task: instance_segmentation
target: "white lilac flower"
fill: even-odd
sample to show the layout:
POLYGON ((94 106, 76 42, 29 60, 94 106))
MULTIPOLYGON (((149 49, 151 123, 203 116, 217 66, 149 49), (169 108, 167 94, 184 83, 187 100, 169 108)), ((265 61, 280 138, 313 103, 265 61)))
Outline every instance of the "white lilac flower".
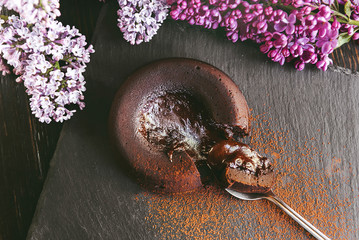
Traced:
POLYGON ((20 58, 21 52, 15 48, 14 48, 10 46, 6 46, 1 49, 2 53, 2 57, 7 60, 7 63, 15 68, 21 67, 19 66, 21 65, 20 58))
POLYGON ((23 81, 27 93, 30 97, 30 107, 33 114, 42 122, 50 123, 53 120, 61 122, 70 118, 76 110, 73 109, 76 104, 80 110, 84 108, 83 93, 86 89, 84 85, 85 83, 83 74, 87 64, 90 60, 90 53, 94 52, 92 45, 86 48, 86 41, 84 36, 80 34, 77 29, 64 26, 58 21, 51 19, 48 20, 48 24, 37 23, 29 27, 26 21, 20 17, 12 16, 9 21, 3 22, 0 27, 0 70, 3 74, 9 73, 9 66, 11 66, 15 74, 20 75, 16 81, 23 81))
POLYGON ((67 86, 68 88, 72 88, 76 87, 76 81, 74 80, 68 80, 67 82, 67 86))
POLYGON ((51 80, 58 81, 64 80, 63 79, 65 74, 59 70, 57 69, 54 70, 50 72, 51 80))
POLYGON ((118 16, 118 26, 123 33, 126 40, 132 44, 139 44, 143 42, 147 42, 151 40, 167 16, 169 6, 167 5, 165 0, 118 0, 120 8, 117 12, 118 16))
POLYGON ((0 7, 4 6, 6 8, 10 10, 16 11, 25 21, 31 24, 34 24, 39 22, 44 23, 48 23, 50 19, 54 19, 60 15, 59 6, 59 0, 0 0, 0 7))
POLYGON ((0 59, 0 70, 3 76, 5 76, 5 75, 10 73, 10 71, 9 66, 5 63, 3 58, 1 56, 0 59))

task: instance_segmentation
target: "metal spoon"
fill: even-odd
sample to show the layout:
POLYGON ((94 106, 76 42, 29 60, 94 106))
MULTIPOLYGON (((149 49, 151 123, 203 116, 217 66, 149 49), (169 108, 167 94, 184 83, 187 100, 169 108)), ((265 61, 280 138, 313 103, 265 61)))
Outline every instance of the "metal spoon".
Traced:
POLYGON ((228 192, 233 196, 240 199, 245 200, 255 200, 266 199, 272 202, 282 209, 297 222, 310 233, 316 238, 320 240, 331 240, 321 232, 301 216, 275 195, 271 190, 265 193, 244 193, 238 192, 229 188, 226 188, 227 193, 228 192))

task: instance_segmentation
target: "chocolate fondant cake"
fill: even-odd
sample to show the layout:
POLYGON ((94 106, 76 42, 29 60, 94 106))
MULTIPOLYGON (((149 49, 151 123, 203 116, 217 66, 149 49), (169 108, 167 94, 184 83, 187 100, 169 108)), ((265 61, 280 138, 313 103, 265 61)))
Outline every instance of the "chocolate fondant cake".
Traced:
POLYGON ((260 155, 254 150, 245 144, 231 140, 225 140, 217 143, 210 151, 208 157, 208 161, 225 187, 229 187, 240 192, 251 193, 266 192, 270 190, 275 181, 275 176, 272 165, 269 159, 260 155))
POLYGON ((127 79, 115 96, 111 110, 109 125, 114 144, 141 184, 150 189, 159 192, 180 192, 193 190, 202 186, 200 174, 195 164, 205 159, 211 147, 217 142, 232 137, 247 135, 249 131, 249 110, 244 97, 238 88, 228 76, 219 70, 205 63, 189 59, 167 59, 149 65, 137 71, 127 79))

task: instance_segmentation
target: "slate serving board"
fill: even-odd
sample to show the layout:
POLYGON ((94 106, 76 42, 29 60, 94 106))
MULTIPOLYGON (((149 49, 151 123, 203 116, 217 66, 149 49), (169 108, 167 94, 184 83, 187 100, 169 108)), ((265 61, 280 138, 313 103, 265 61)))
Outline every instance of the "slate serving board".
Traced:
MULTIPOLYGON (((76 114, 73 119, 65 123, 51 165, 27 239, 194 239, 183 231, 175 235, 167 235, 155 228, 153 223, 147 219, 153 198, 124 172, 119 163, 119 158, 113 150, 108 139, 107 128, 108 112, 115 93, 127 76, 140 67, 155 60, 171 57, 186 57, 200 60, 215 66, 228 74, 242 90, 254 115, 265 113, 273 131, 287 132, 286 143, 281 147, 288 149, 307 144, 308 139, 312 139, 311 143, 321 154, 313 155, 307 167, 323 174, 323 181, 327 186, 327 195, 316 196, 315 186, 307 186, 306 182, 301 181, 297 194, 299 199, 302 193, 299 189, 313 188, 313 198, 320 202, 326 197, 337 199, 324 207, 329 212, 333 209, 342 216, 338 218, 325 217, 322 221, 332 223, 324 224, 316 223, 322 231, 331 233, 330 238, 359 239, 358 227, 359 197, 358 157, 359 121, 359 80, 357 76, 343 73, 339 70, 323 72, 313 69, 309 69, 299 72, 288 66, 283 67, 268 61, 254 45, 239 43, 234 44, 225 39, 224 34, 205 30, 168 20, 163 25, 152 41, 138 46, 131 46, 123 40, 120 32, 116 27, 116 5, 106 4, 102 10, 97 25, 93 41, 96 52, 92 57, 86 73, 87 87, 86 97, 87 109, 76 114), (335 164, 340 171, 332 172, 333 159, 342 159, 335 164), (345 206, 337 204, 344 199, 349 203, 345 206), (135 201, 139 196, 149 201, 135 201), (331 229, 334 225, 338 231, 331 229), (332 186, 333 181, 339 184, 332 186)), ((271 239, 303 239, 311 238, 298 226, 293 226, 291 235, 284 235, 272 229, 262 229, 258 219, 250 224, 253 231, 245 233, 236 227, 233 231, 217 232, 211 236, 215 239, 271 239)), ((233 226, 249 225, 244 218, 235 216, 231 219, 233 226)), ((295 161, 288 157, 284 162, 277 163, 277 169, 286 165, 285 161, 295 161)), ((258 206, 265 204, 266 208, 275 208, 275 206, 261 201, 258 206)), ((289 225, 296 225, 282 214, 289 225)), ((307 206, 312 208, 315 216, 316 206, 307 206)), ((228 201, 237 201, 228 196, 228 201)), ((178 227, 174 222, 172 228, 178 227)), ((272 217, 263 213, 266 218, 272 217)), ((200 231, 210 231, 205 228, 200 231)))

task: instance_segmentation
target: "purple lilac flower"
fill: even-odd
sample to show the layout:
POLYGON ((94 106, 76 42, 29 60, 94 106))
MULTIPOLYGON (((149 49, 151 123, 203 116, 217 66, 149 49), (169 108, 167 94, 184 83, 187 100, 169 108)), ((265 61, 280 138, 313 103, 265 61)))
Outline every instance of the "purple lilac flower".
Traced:
POLYGON ((322 70, 325 71, 327 70, 328 66, 332 64, 333 63, 332 59, 331 59, 326 55, 324 55, 316 64, 317 67, 322 70))
POLYGON ((295 14, 290 14, 289 17, 286 17, 282 19, 277 23, 274 25, 274 29, 278 32, 283 32, 285 29, 286 34, 293 34, 295 30, 296 16, 295 14))
POLYGON ((167 16, 169 6, 163 1, 159 0, 118 0, 120 8, 117 13, 118 15, 118 26, 123 33, 125 39, 132 44, 139 44, 143 42, 147 42, 151 40, 167 16))
POLYGON ((4 63, 4 59, 7 64, 0 64, 0 70, 8 72, 9 68, 3 68, 11 66, 15 74, 20 75, 17 79, 18 82, 23 82, 27 92, 30 97, 30 107, 33 114, 42 122, 50 123, 53 120, 61 122, 70 118, 76 110, 72 108, 75 104, 81 109, 85 107, 83 93, 86 89, 83 74, 87 64, 90 60, 89 55, 94 52, 91 45, 87 48, 85 38, 76 28, 68 26, 64 26, 59 22, 49 18, 47 24, 37 23, 29 27, 27 22, 22 18, 15 16, 10 16, 7 21, 1 24, 0 33, 0 53, 2 57, 0 63, 4 63))
POLYGON ((357 1, 353 4, 353 9, 351 17, 353 20, 359 20, 359 8, 358 4, 359 4, 357 1))
MULTIPOLYGON (((242 41, 249 39, 260 44, 260 50, 272 60, 281 64, 292 61, 298 70, 303 70, 306 64, 314 64, 320 69, 325 70, 332 62, 329 56, 337 46, 347 41, 348 37, 359 42, 359 0, 270 0, 261 1, 257 0, 167 0, 167 5, 171 7, 170 15, 173 19, 185 21, 192 25, 198 25, 208 28, 215 29, 222 26, 225 30, 227 38, 233 42, 242 41), (345 8, 343 5, 350 1, 345 8), (339 4, 339 8, 335 4, 339 4)), ((142 42, 146 36, 145 31, 146 27, 141 27, 143 21, 134 16, 147 4, 142 2, 128 2, 124 0, 119 0, 120 5, 119 16, 119 26, 125 34, 125 38, 133 44, 142 42), (135 25, 131 24, 136 21, 135 25)))
MULTIPOLYGON (((338 42, 339 31, 354 35, 356 30, 352 25, 345 27, 332 16, 332 10, 329 6, 333 1, 295 0, 284 0, 280 1, 274 0, 263 1, 251 0, 247 1, 243 0, 234 1, 222 0, 212 0, 208 2, 204 0, 177 0, 172 3, 170 15, 176 20, 185 20, 192 24, 200 25, 205 27, 214 29, 220 26, 225 28, 226 34, 229 40, 235 42, 239 40, 243 41, 249 39, 260 44, 260 50, 268 56, 273 61, 282 64, 286 62, 293 61, 298 70, 303 70, 306 64, 314 64, 320 69, 325 70, 331 62, 329 56, 337 46, 338 42), (280 8, 284 6, 295 6, 292 10, 288 11, 287 8, 280 8), (215 18, 212 17, 212 12, 215 12, 215 18)), ((359 38, 359 34, 354 36, 359 38)))
POLYGON ((322 17, 318 17, 320 18, 317 18, 317 23, 313 29, 313 30, 317 30, 318 32, 319 37, 324 37, 327 33, 327 32, 331 30, 331 25, 327 20, 322 17))
POLYGON ((7 63, 6 65, 6 60, 4 60, 1 56, 0 58, 0 70, 3 76, 4 76, 10 73, 10 69, 8 65, 7 63))
POLYGON ((338 31, 333 30, 329 30, 327 34, 323 37, 318 39, 316 46, 321 48, 321 52, 324 54, 327 54, 332 52, 337 45, 338 39, 338 31))
POLYGON ((34 24, 39 22, 46 23, 51 19, 56 19, 56 17, 60 16, 59 6, 59 0, 0 0, 0 10, 3 5, 7 9, 16 11, 26 22, 30 24, 34 24))

